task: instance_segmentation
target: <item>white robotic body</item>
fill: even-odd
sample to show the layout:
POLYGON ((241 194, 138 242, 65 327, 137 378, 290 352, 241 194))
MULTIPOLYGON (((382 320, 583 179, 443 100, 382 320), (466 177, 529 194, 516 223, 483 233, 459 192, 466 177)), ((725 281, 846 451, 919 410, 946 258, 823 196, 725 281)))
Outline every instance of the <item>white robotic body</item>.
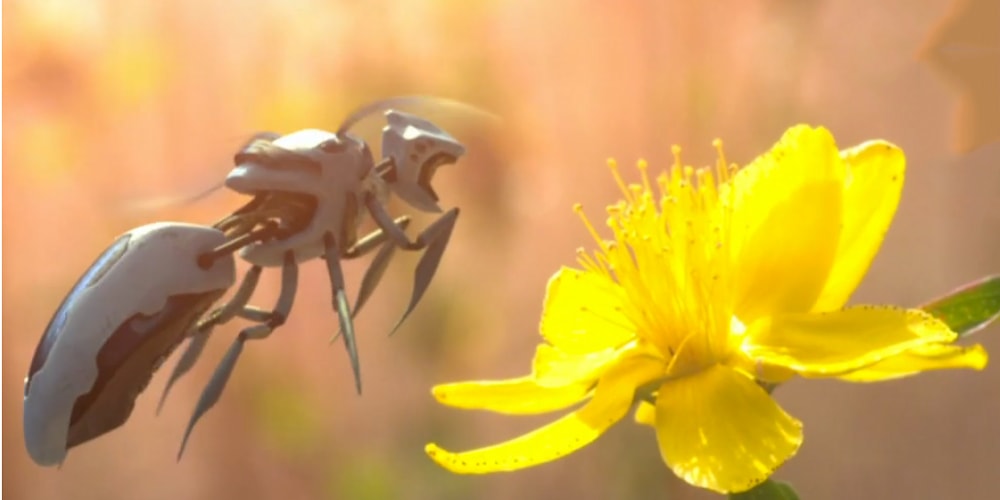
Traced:
POLYGON ((229 173, 224 181, 226 187, 242 194, 255 194, 261 191, 280 191, 321 196, 320 181, 321 174, 317 164, 317 173, 302 169, 271 167, 255 163, 245 163, 234 167, 229 173))
POLYGON ((239 256, 252 264, 264 267, 282 267, 284 255, 288 250, 293 250, 298 264, 322 256, 326 250, 321 233, 318 238, 303 241, 303 239, 294 237, 284 240, 272 241, 265 244, 255 244, 249 245, 240 250, 239 256))
POLYGON ((327 131, 316 129, 304 129, 283 136, 273 141, 273 144, 286 149, 301 151, 312 149, 326 141, 331 139, 338 138, 336 134, 327 131))
POLYGON ((301 263, 322 256, 325 252, 324 234, 331 231, 336 235, 343 234, 342 227, 345 217, 344 205, 321 200, 317 205, 313 218, 305 229, 285 239, 252 244, 240 249, 239 256, 252 264, 264 267, 279 267, 283 265, 285 253, 289 250, 294 250, 296 262, 301 263))
MULTIPOLYGON (((36 349, 28 375, 25 379, 25 414, 24 423, 26 443, 29 453, 35 461, 41 465, 56 465, 62 462, 66 453, 66 435, 68 431, 70 411, 61 410, 57 412, 66 418, 31 418, 28 405, 28 389, 39 369, 46 364, 54 346, 65 326, 69 310, 74 307, 78 298, 93 282, 102 278, 104 273, 124 255, 131 237, 128 233, 121 236, 98 257, 95 262, 75 284, 53 316, 36 349)), ((69 394, 55 396, 68 398, 74 401, 79 394, 69 387, 69 394)))
POLYGON ((203 293, 174 295, 168 299, 164 308, 152 315, 137 314, 122 323, 107 340, 97 355, 98 375, 93 387, 88 393, 78 398, 72 409, 66 445, 70 449, 106 434, 125 424, 134 410, 136 399, 144 390, 161 364, 187 336, 197 322, 227 290, 223 288, 203 293))
POLYGON ((60 306, 54 314, 37 347, 30 368, 30 372, 37 371, 45 361, 55 341, 65 325, 69 310, 75 303, 78 297, 82 293, 93 283, 99 280, 108 269, 116 263, 125 253, 131 238, 130 234, 126 233, 118 238, 97 258, 93 264, 78 281, 64 299, 60 306))
POLYGON ((416 140, 421 139, 431 139, 438 150, 426 152, 428 156, 438 152, 446 152, 457 158, 465 153, 465 147, 448 133, 433 123, 417 116, 394 110, 386 111, 386 116, 388 124, 383 130, 384 134, 396 135, 401 139, 402 144, 409 145, 410 152, 425 154, 421 151, 412 151, 416 140))
POLYGON ((162 222, 140 227, 128 232, 100 257, 65 300, 42 340, 43 358, 27 377, 24 401, 24 429, 27 448, 33 459, 41 465, 57 465, 65 458, 69 425, 74 405, 78 398, 91 390, 98 375, 97 354, 120 325, 138 313, 152 315, 164 307, 169 297, 181 294, 201 293, 228 288, 235 282, 235 263, 231 257, 219 259, 207 270, 198 267, 197 255, 225 243, 225 236, 217 229, 190 224, 162 222), (111 263, 109 255, 119 255, 111 263), (118 246, 125 239, 124 251, 118 246))
MULTIPOLYGON (((253 187, 249 192, 260 190, 281 191, 311 195, 315 198, 316 206, 312 218, 304 229, 284 239, 255 243, 243 248, 238 255, 250 263, 264 267, 280 267, 288 250, 294 251, 297 262, 304 262, 321 256, 325 253, 324 234, 331 232, 341 239, 345 228, 353 229, 359 226, 363 209, 359 198, 364 192, 375 191, 376 196, 384 195, 384 187, 380 193, 375 177, 368 175, 373 167, 370 154, 358 138, 345 134, 339 136, 319 130, 304 130, 276 139, 273 144, 285 147, 310 147, 335 138, 345 145, 343 150, 333 153, 316 153, 314 157, 319 161, 320 175, 318 179, 314 177, 302 186, 294 186, 279 183, 275 177, 270 184, 262 181, 263 175, 240 187, 253 187), (354 203, 353 210, 348 209, 351 199, 354 203)), ((340 242, 343 246, 354 242, 340 242)), ((271 169, 280 173, 285 171, 278 169, 271 169)))
POLYGON ((442 212, 428 182, 434 171, 426 171, 454 161, 465 153, 465 148, 449 134, 432 123, 421 118, 391 109, 386 114, 388 124, 383 130, 383 156, 392 157, 396 168, 396 180, 390 184, 392 191, 403 200, 418 209, 429 212, 442 212))
POLYGON ((415 208, 430 213, 439 213, 443 211, 437 202, 422 188, 416 184, 408 184, 396 183, 391 186, 392 191, 400 198, 415 208))

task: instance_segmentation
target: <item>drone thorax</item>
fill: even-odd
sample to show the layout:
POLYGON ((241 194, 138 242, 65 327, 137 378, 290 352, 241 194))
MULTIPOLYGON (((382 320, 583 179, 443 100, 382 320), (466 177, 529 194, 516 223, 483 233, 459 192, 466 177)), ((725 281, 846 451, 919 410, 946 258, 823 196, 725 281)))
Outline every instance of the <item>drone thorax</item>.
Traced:
POLYGON ((334 235, 340 248, 347 248, 354 243, 365 196, 369 193, 384 197, 385 188, 375 172, 373 158, 369 149, 364 142, 348 134, 337 134, 315 129, 307 129, 283 136, 273 141, 263 141, 251 144, 236 156, 236 166, 226 179, 226 186, 244 194, 276 193, 291 200, 299 199, 311 205, 310 216, 292 228, 293 235, 248 246, 241 251, 241 256, 251 263, 263 266, 281 266, 284 253, 291 248, 300 262, 318 257, 324 253, 324 234, 329 233, 334 235))

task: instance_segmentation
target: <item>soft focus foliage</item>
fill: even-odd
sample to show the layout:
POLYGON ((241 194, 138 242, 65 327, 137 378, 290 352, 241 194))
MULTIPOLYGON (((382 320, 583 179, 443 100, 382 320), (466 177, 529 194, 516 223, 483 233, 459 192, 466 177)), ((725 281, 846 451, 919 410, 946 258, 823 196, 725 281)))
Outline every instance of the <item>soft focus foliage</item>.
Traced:
MULTIPOLYGON (((601 160, 608 156, 669 164, 671 143, 706 145, 713 137, 727 137, 727 155, 746 159, 769 146, 789 122, 825 123, 846 145, 871 137, 892 137, 909 156, 908 194, 877 260, 854 300, 916 305, 972 278, 998 272, 1000 150, 989 145, 964 158, 949 152, 954 94, 915 54, 952 0, 683 2, 587 3, 490 0, 479 2, 256 0, 243 2, 14 0, 3 2, 3 296, 4 493, 16 499, 351 498, 358 492, 400 498, 644 498, 663 489, 674 498, 705 498, 665 472, 644 428, 627 427, 565 460, 512 476, 458 477, 428 461, 421 447, 431 437, 449 442, 494 441, 541 424, 485 416, 456 423, 454 410, 437 407, 426 389, 445 380, 515 374, 532 351, 546 279, 588 237, 569 210, 574 200, 597 207, 614 194, 601 160), (221 180, 238 145, 253 131, 335 126, 346 109, 385 95, 429 93, 468 101, 503 115, 503 125, 491 126, 434 109, 426 113, 466 143, 470 154, 457 165, 440 170, 435 182, 444 206, 461 206, 463 212, 434 284, 415 315, 390 342, 384 335, 408 298, 413 258, 392 264, 382 288, 357 321, 366 380, 364 397, 355 396, 342 348, 326 344, 337 328, 322 262, 304 265, 294 316, 278 335, 248 347, 223 400, 203 421, 181 464, 173 462, 184 424, 206 379, 241 324, 220 328, 196 370, 175 388, 159 419, 152 417, 166 374, 157 374, 124 428, 74 451, 60 471, 34 467, 23 448, 21 421, 23 381, 35 344, 64 293, 116 234, 155 219, 209 223, 242 201, 224 192, 193 205, 136 211, 135 200, 195 193, 221 180)), ((809 425, 809 441, 780 475, 793 479, 803 498, 994 497, 1000 398, 982 398, 1000 386, 1000 371, 989 369, 974 377, 944 373, 873 386, 790 384, 777 394, 782 406, 809 425)), ((256 303, 271 304, 277 291, 275 276, 265 276, 256 303)), ((1000 348, 994 325, 976 336, 989 350, 1000 348)), ((352 293, 361 279, 361 263, 346 270, 352 293)), ((690 164, 708 164, 711 152, 692 148, 690 164)), ((379 125, 369 122, 361 130, 374 138, 379 125)))
POLYGON ((965 152, 987 144, 1000 142, 1000 55, 1000 2, 993 0, 954 0, 951 10, 929 35, 926 45, 922 51, 922 57, 938 70, 958 92, 956 131, 954 142, 958 150, 965 152))

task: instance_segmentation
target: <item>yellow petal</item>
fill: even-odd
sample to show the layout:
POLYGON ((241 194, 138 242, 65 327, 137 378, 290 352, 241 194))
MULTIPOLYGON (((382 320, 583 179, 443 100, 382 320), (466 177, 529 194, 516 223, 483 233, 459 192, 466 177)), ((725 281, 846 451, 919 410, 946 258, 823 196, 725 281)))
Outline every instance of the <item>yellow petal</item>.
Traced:
POLYGON ((918 347, 876 363, 868 367, 839 376, 840 379, 853 382, 875 382, 905 377, 932 370, 955 369, 970 369, 981 370, 985 368, 988 358, 986 350, 979 344, 967 347, 948 344, 932 344, 918 347))
POLYGON ((622 306, 625 296, 620 286, 607 277, 598 273, 564 267, 551 278, 548 284, 540 328, 541 335, 551 344, 568 353, 588 353, 616 347, 628 342, 635 336, 635 328, 622 311, 622 306))
POLYGON ((540 386, 532 376, 507 380, 462 382, 438 385, 432 389, 433 396, 442 404, 458 408, 484 410, 505 414, 519 415, 544 413, 562 409, 579 402, 586 398, 592 386, 592 382, 568 384, 560 386, 540 386))
POLYGON ((784 383, 796 376, 796 372, 783 366, 773 365, 765 362, 760 359, 753 359, 744 352, 735 352, 726 360, 726 365, 738 370, 762 383, 771 384, 775 385, 784 383))
POLYGON ((805 312, 810 310, 824 286, 837 250, 841 220, 844 167, 833 138, 827 130, 799 126, 789 130, 770 152, 760 157, 736 174, 732 181, 734 207, 731 224, 731 250, 737 272, 736 291, 736 314, 747 325, 759 317, 776 312, 805 312))
POLYGON ((574 452, 592 442, 626 414, 631 406, 636 388, 646 382, 663 374, 663 364, 642 360, 626 360, 609 369, 599 383, 591 400, 580 409, 530 433, 497 445, 460 453, 449 452, 432 443, 426 446, 425 451, 436 463, 455 473, 476 474, 517 470, 550 462, 574 452))
POLYGON ((880 247, 898 206, 905 173, 905 157, 901 149, 885 141, 870 141, 840 153, 847 167, 843 207, 843 222, 836 259, 825 286, 813 309, 815 311, 828 311, 842 308, 861 281, 880 247))
POLYGON ((760 320, 749 328, 742 349, 746 355, 763 363, 786 367, 806 376, 824 376, 839 375, 862 368, 922 345, 953 341, 957 336, 945 324, 923 311, 883 307, 861 306, 830 313, 793 314, 760 320))
POLYGON ((537 347, 533 365, 533 373, 536 383, 542 386, 560 386, 581 383, 589 384, 595 382, 600 376, 603 369, 619 355, 619 350, 609 349, 583 354, 570 354, 548 344, 542 344, 537 347))
POLYGON ((745 491, 768 478, 774 470, 795 454, 802 442, 802 427, 800 422, 783 411, 769 395, 750 378, 722 365, 717 365, 702 372, 666 382, 659 389, 655 411, 657 437, 662 457, 670 468, 681 478, 693 485, 724 493, 745 491))
POLYGON ((644 401, 640 401, 636 409, 634 416, 635 422, 644 425, 655 426, 655 421, 656 415, 655 406, 652 404, 644 401))

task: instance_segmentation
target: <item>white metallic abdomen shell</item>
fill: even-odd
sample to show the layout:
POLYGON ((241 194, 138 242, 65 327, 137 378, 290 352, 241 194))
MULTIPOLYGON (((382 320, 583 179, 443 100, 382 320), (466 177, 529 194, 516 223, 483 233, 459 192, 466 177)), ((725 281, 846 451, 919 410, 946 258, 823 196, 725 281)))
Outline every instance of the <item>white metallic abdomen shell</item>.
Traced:
POLYGON ((220 258, 206 270, 198 266, 196 256, 226 242, 224 235, 214 228, 190 224, 164 222, 139 227, 121 235, 92 265, 68 294, 50 322, 36 350, 26 382, 24 404, 24 433, 29 454, 39 465, 55 465, 63 462, 68 448, 109 431, 127 420, 135 398, 159 363, 183 338, 191 323, 235 282, 235 265, 231 255, 220 258), (99 358, 126 366, 141 349, 142 367, 130 366, 123 374, 137 380, 108 380, 108 371, 116 371, 120 366, 99 367, 99 358), (99 418, 89 418, 75 407, 79 399, 87 394, 88 404, 98 406, 99 418), (94 388, 100 376, 107 387, 94 388), (71 435, 71 425, 85 428, 72 430, 76 437, 71 435))

